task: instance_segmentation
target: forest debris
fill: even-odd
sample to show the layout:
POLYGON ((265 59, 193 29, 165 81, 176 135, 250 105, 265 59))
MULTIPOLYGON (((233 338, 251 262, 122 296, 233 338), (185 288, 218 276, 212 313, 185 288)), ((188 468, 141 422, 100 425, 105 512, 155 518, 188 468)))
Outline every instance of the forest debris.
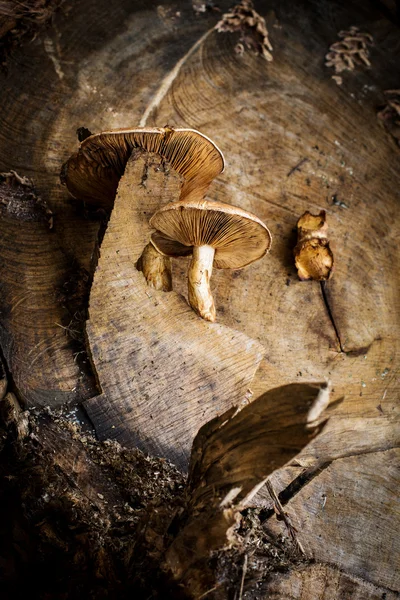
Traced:
MULTIPOLYGON (((248 409, 246 419, 232 415, 225 424, 221 419, 212 421, 196 440, 197 451, 189 483, 169 461, 146 456, 137 449, 130 450, 110 441, 101 443, 67 420, 63 410, 31 410, 26 413, 26 435, 19 436, 14 424, 21 418, 19 408, 7 424, 0 419, 0 433, 6 440, 0 458, 3 485, 0 496, 0 524, 3 542, 0 546, 0 562, 13 567, 4 571, 6 584, 16 598, 25 583, 22 575, 31 569, 30 590, 34 597, 61 597, 67 600, 75 600, 77 588, 81 597, 104 598, 104 588, 107 583, 107 597, 130 598, 182 598, 182 588, 191 598, 191 588, 185 585, 190 572, 171 580, 169 550, 189 527, 188 517, 197 526, 197 509, 204 518, 204 528, 184 551, 189 564, 204 541, 205 576, 197 599, 212 589, 224 600, 235 590, 257 590, 258 584, 271 573, 286 570, 299 561, 290 544, 270 538, 262 527, 258 509, 247 509, 243 515, 233 503, 219 510, 216 504, 238 475, 226 470, 230 457, 239 469, 235 447, 235 422, 238 427, 241 448, 246 448, 244 427, 253 425, 248 409), (215 539, 218 530, 220 536, 214 552, 208 547, 208 539, 215 539), (208 500, 214 482, 217 496, 208 500), (232 521, 235 531, 226 530, 232 521), (208 464, 214 455, 218 463, 208 464), (232 547, 224 543, 229 537, 232 547), (219 440, 223 447, 218 451, 219 440)), ((315 394, 305 385, 270 390, 262 402, 264 407, 255 419, 258 423, 262 414, 271 412, 270 427, 265 428, 265 444, 258 449, 265 456, 265 448, 272 444, 270 457, 273 462, 281 451, 274 425, 291 448, 285 455, 290 456, 310 440, 309 433, 301 434, 308 410, 315 400, 315 394)), ((252 473, 266 464, 247 461, 245 452, 246 463, 252 473)), ((244 483, 244 493, 248 492, 245 469, 239 487, 244 483)), ((257 437, 256 446, 263 439, 257 437)))
POLYGON ((82 126, 77 129, 76 132, 79 142, 83 142, 84 140, 92 135, 92 132, 87 128, 82 126))
POLYGON ((333 75, 331 78, 338 84, 336 85, 342 85, 343 81, 343 79, 342 77, 337 75, 333 75))
POLYGON ((20 417, 6 423, 0 418, 0 432, 5 434, 6 442, 0 456, 1 485, 0 502, 0 527, 2 534, 0 553, 2 588, 7 597, 19 598, 24 587, 24 572, 30 570, 30 593, 35 597, 62 598, 72 600, 78 597, 103 598, 148 598, 157 587, 165 536, 172 517, 182 507, 185 481, 183 475, 165 460, 149 458, 136 449, 128 450, 113 442, 100 443, 66 420, 62 411, 32 411, 24 413, 28 435, 20 436, 15 426, 22 423, 20 417))
MULTIPOLYGON (((0 402, 0 411, 1 419, 7 428, 13 431, 13 434, 20 443, 28 435, 29 429, 29 415, 28 411, 23 411, 16 397, 12 392, 8 392, 0 402)), ((3 378, 2 382, 7 382, 3 378)))
POLYGON ((378 118, 383 124, 387 130, 395 139, 398 145, 400 146, 400 89, 395 89, 391 90, 386 90, 384 93, 387 99, 385 105, 380 107, 377 116, 378 118))
POLYGON ((152 216, 149 224, 157 230, 152 236, 152 243, 161 254, 172 257, 193 254, 188 273, 188 297, 189 303, 196 313, 206 320, 213 322, 216 317, 216 310, 210 287, 210 283, 213 267, 217 268, 240 269, 261 258, 269 251, 271 244, 271 234, 263 222, 254 215, 231 205, 202 199, 195 202, 186 200, 172 203, 163 207, 152 216))
POLYGON ((333 194, 332 197, 332 204, 336 206, 338 206, 345 209, 348 209, 348 205, 344 202, 340 200, 337 196, 337 194, 333 194))
POLYGON ((306 156, 305 158, 301 159, 295 166, 291 168, 289 172, 287 173, 287 177, 289 177, 295 172, 299 170, 303 164, 309 160, 306 156))
POLYGON ((269 40, 269 34, 267 29, 265 19, 255 9, 252 0, 241 0, 241 2, 235 6, 222 16, 221 20, 216 24, 215 29, 219 32, 240 32, 240 37, 238 42, 235 47, 236 54, 243 54, 246 48, 253 51, 256 55, 260 54, 268 61, 272 61, 273 57, 271 53, 273 48, 269 40))
POLYGON ((319 215, 313 215, 307 211, 297 221, 298 241, 294 249, 295 264, 298 271, 299 279, 303 281, 308 280, 325 281, 331 276, 334 262, 333 254, 330 249, 327 233, 328 226, 326 222, 326 215, 325 211, 320 211, 319 215))
MULTIPOLYGON (((338 35, 341 40, 332 44, 329 49, 329 51, 326 55, 326 59, 325 66, 334 68, 336 74, 346 70, 352 71, 358 65, 372 66, 369 60, 369 46, 373 46, 373 36, 367 33, 360 32, 358 27, 353 26, 348 30, 341 30, 338 35)), ((335 80, 339 83, 337 79, 335 80)))
POLYGON ((208 10, 216 12, 222 12, 220 8, 214 4, 215 3, 211 0, 192 0, 192 7, 195 13, 197 14, 201 14, 207 12, 208 10))
POLYGON ((0 57, 3 51, 8 51, 11 46, 17 41, 25 36, 35 37, 37 33, 51 18, 56 9, 61 6, 64 0, 26 0, 22 1, 10 0, 1 0, 0 5, 0 57))
POLYGON ((301 554, 305 556, 306 554, 302 545, 298 539, 297 534, 297 529, 294 527, 288 514, 284 509, 280 501, 278 496, 275 491, 270 480, 267 480, 266 485, 268 491, 274 504, 274 509, 276 516, 278 520, 283 520, 288 530, 290 536, 296 547, 301 554))
MULTIPOLYGON (((186 508, 180 520, 180 528, 166 554, 166 567, 185 590, 189 598, 198 598, 216 582, 210 563, 210 552, 217 553, 223 549, 235 549, 243 554, 245 543, 239 532, 243 518, 242 512, 244 508, 251 507, 254 495, 266 481, 271 473, 293 459, 295 455, 311 441, 310 435, 317 435, 325 425, 324 410, 327 406, 326 395, 321 399, 321 389, 326 390, 326 384, 317 385, 303 384, 292 384, 270 390, 238 412, 235 407, 204 425, 194 440, 189 471, 186 508), (232 501, 227 504, 227 497, 232 501)), ((219 574, 217 586, 220 590, 219 598, 227 598, 222 574, 219 574)), ((302 548, 294 536, 297 548, 302 548)))
POLYGON ((12 170, 8 172, 0 173, 0 203, 7 207, 7 211, 22 220, 31 221, 46 220, 50 229, 53 229, 53 214, 47 204, 41 197, 37 195, 33 182, 24 176, 20 176, 16 171, 12 170))

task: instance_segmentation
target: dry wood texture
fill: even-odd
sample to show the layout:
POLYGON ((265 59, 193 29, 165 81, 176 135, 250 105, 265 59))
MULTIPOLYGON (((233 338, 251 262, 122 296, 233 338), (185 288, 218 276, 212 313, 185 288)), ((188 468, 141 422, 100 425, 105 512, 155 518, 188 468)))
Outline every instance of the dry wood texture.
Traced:
POLYGON ((343 572, 329 565, 317 564, 292 570, 289 574, 274 574, 270 576, 268 582, 261 587, 260 593, 270 600, 294 600, 298 598, 305 598, 309 600, 330 600, 335 597, 344 600, 395 600, 399 595, 395 592, 391 592, 343 572))
POLYGON ((271 538, 262 541, 253 531, 257 521, 261 537, 265 538, 256 515, 250 520, 240 514, 243 503, 260 486, 271 471, 297 454, 323 426, 326 391, 306 384, 296 384, 273 390, 236 414, 235 407, 206 424, 195 438, 188 482, 174 466, 162 459, 148 458, 137 449, 128 450, 113 442, 96 442, 65 418, 61 411, 22 411, 14 395, 7 392, 6 379, 0 379, 0 476, 6 481, 0 492, 0 510, 9 512, 9 519, 0 519, 0 554, 2 598, 14 599, 22 593, 25 577, 29 576, 31 596, 70 599, 89 594, 92 598, 136 598, 198 598, 212 587, 215 600, 233 597, 243 578, 237 567, 249 553, 248 568, 251 575, 244 587, 248 600, 256 600, 260 584, 276 571, 304 564, 290 545, 271 538), (212 550, 220 559, 209 560, 212 550), (232 547, 232 552, 226 553, 226 544, 232 547))
POLYGON ((91 289, 87 335, 92 359, 103 394, 85 402, 85 407, 101 438, 115 438, 130 446, 136 446, 158 456, 166 456, 185 470, 192 442, 199 427, 215 416, 244 400, 251 381, 263 354, 263 346, 241 333, 219 324, 209 325, 198 318, 182 297, 173 292, 167 293, 149 287, 136 264, 150 238, 149 218, 161 205, 179 199, 182 180, 157 155, 138 152, 131 157, 119 186, 114 206, 100 250, 100 257, 91 289))
POLYGON ((86 310, 80 301, 84 298, 89 276, 83 270, 76 274, 72 258, 67 256, 60 246, 56 231, 50 229, 53 223, 53 215, 41 200, 28 180, 19 180, 15 174, 9 173, 0 177, 0 256, 0 298, 1 306, 0 329, 0 344, 20 396, 28 406, 49 404, 55 406, 70 402, 79 401, 95 392, 94 382, 87 375, 86 355, 83 344, 83 328, 86 310))
MULTIPOLYGON (((390 466, 380 462, 399 446, 398 367, 399 345, 399 276, 394 267, 398 258, 398 192, 400 185, 398 146, 376 118, 377 107, 385 103, 384 90, 398 89, 399 30, 368 2, 277 2, 255 7, 266 16, 273 57, 272 63, 250 52, 234 53, 239 34, 218 32, 213 29, 221 14, 195 12, 190 4, 118 2, 111 12, 106 1, 83 0, 79 5, 66 1, 54 21, 55 26, 9 60, 8 77, 2 76, 1 91, 0 170, 14 169, 35 179, 39 192, 54 211, 59 243, 75 258, 79 266, 89 269, 98 226, 80 216, 57 180, 60 166, 76 148, 75 129, 84 125, 94 132, 135 125, 174 125, 197 128, 213 139, 225 154, 228 166, 209 191, 209 198, 234 204, 259 216, 270 228, 275 242, 268 259, 238 272, 216 271, 213 276, 213 291, 221 325, 231 327, 266 347, 266 353, 251 387, 256 397, 272 387, 296 381, 332 379, 333 396, 346 398, 321 434, 292 466, 277 472, 273 483, 285 502, 309 498, 306 531, 301 541, 318 561, 319 555, 346 570, 329 597, 343 598, 343 581, 352 581, 354 597, 376 598, 375 586, 383 586, 382 594, 399 591, 393 555, 384 551, 381 571, 377 537, 386 547, 395 546, 398 503, 387 500, 384 518, 376 522, 381 488, 394 486, 390 466), (298 282, 292 258, 297 218, 306 211, 327 210, 331 247, 335 257, 335 273, 323 289, 318 282, 298 282), (341 86, 331 77, 335 72, 324 65, 326 54, 340 32, 353 26, 374 36, 369 57, 371 67, 358 66, 353 72, 343 72, 341 86), (335 518, 328 505, 321 511, 319 479, 333 492, 339 489, 346 469, 346 484, 335 518), (341 529, 342 515, 351 512, 356 497, 359 507, 351 528, 341 529), (368 499, 371 484, 375 500, 368 499)), ((311 581, 329 579, 330 569, 309 575, 293 575, 278 590, 282 597, 299 598, 311 581)), ((174 289, 186 295, 186 264, 184 258, 173 266, 174 289)), ((26 360, 30 346, 19 349, 19 360, 26 360)), ((259 503, 268 504, 267 493, 259 493, 259 503)), ((225 0, 218 4, 223 11, 231 5, 225 0)))

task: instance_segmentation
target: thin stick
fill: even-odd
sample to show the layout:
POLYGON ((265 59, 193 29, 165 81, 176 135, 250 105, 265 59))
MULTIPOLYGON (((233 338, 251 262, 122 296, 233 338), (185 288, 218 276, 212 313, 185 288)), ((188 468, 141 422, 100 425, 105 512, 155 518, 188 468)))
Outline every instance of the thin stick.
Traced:
POLYGON ((292 524, 290 520, 289 515, 285 512, 281 503, 269 479, 266 483, 266 486, 271 497, 274 503, 274 508, 275 512, 284 522, 289 532, 291 538, 294 543, 302 555, 303 553, 304 557, 306 554, 303 547, 297 538, 296 533, 296 529, 292 524))
POLYGON ((243 591, 245 578, 247 571, 248 557, 245 553, 243 565, 241 582, 239 596, 238 600, 242 600, 243 591))

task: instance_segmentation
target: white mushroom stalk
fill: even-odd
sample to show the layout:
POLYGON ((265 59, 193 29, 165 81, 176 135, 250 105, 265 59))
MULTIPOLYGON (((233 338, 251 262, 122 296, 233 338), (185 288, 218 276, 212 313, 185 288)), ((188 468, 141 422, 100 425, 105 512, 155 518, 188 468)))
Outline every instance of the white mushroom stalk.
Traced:
POLYGON ((188 299, 191 306, 203 319, 214 322, 216 318, 216 311, 214 301, 210 287, 210 279, 212 274, 215 249, 207 244, 199 247, 193 247, 193 253, 188 272, 188 299))

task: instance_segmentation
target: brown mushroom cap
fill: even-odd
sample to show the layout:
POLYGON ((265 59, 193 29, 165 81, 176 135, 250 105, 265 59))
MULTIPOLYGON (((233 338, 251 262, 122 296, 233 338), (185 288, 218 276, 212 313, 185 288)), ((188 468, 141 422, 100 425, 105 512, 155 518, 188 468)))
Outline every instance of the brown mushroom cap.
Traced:
POLYGON ((124 172, 128 160, 134 148, 142 148, 148 151, 157 153, 164 157, 178 173, 183 176, 184 181, 181 193, 181 199, 193 194, 201 198, 212 180, 224 170, 224 158, 217 146, 207 137, 193 129, 171 128, 136 128, 108 131, 89 136, 82 142, 78 151, 62 167, 61 179, 73 196, 107 210, 111 209, 115 196, 119 181, 124 172))
POLYGON ((314 215, 307 211, 299 218, 297 223, 298 235, 300 241, 311 238, 326 237, 326 233, 328 228, 326 221, 326 213, 323 209, 318 215, 314 215))
POLYGON ((331 276, 334 263, 334 259, 327 236, 328 225, 326 221, 326 212, 322 209, 319 214, 314 215, 307 211, 300 217, 297 223, 298 233, 298 242, 294 250, 295 262, 298 274, 300 280, 311 280, 322 281, 327 280, 331 276))
POLYGON ((254 215, 231 205, 203 200, 204 201, 188 202, 182 201, 168 204, 155 213, 150 220, 150 225, 157 230, 152 236, 152 242, 161 253, 167 256, 186 256, 192 254, 193 247, 208 245, 215 249, 214 266, 218 268, 227 268, 236 269, 241 268, 259 259, 267 253, 271 244, 271 234, 263 222, 254 215))
POLYGON ((330 249, 328 241, 323 239, 315 238, 299 243, 295 248, 295 264, 298 271, 299 279, 303 281, 309 280, 322 281, 329 279, 332 274, 334 261, 332 252, 330 249))

